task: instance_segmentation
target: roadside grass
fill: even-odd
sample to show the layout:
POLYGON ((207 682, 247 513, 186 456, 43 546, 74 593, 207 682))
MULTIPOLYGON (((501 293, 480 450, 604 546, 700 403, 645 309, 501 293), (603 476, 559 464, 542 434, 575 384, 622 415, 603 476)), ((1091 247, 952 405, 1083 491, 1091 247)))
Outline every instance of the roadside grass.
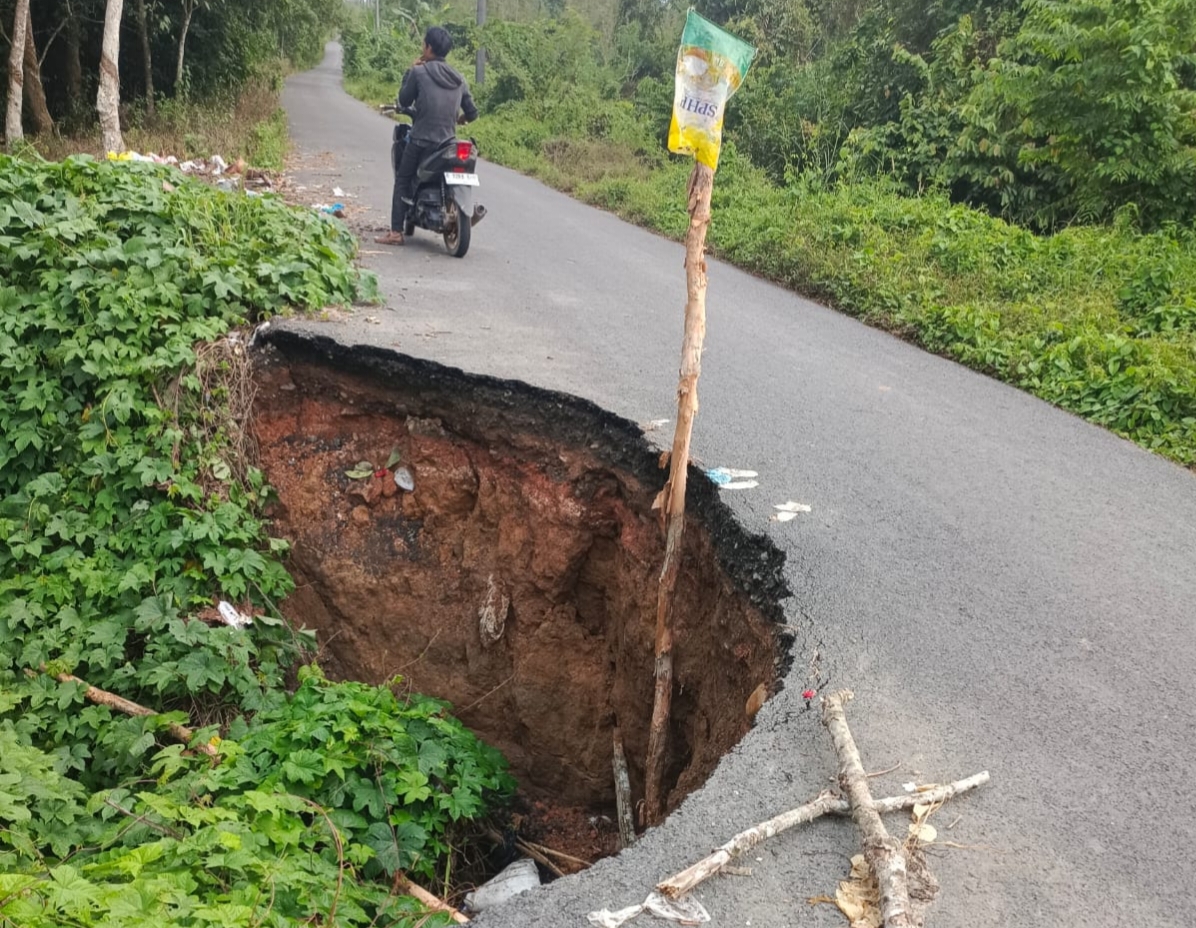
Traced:
MULTIPOLYGON (((900 194, 881 177, 831 187, 798 179, 782 188, 726 143, 716 185, 710 246, 717 256, 1040 397, 1187 466, 1196 466, 1196 230, 1173 228, 1145 235, 1125 224, 1071 227, 1053 235, 1038 235, 933 192, 917 197, 900 194)), ((627 103, 615 101, 598 108, 568 100, 508 103, 485 115, 471 127, 484 158, 533 176, 580 199, 676 240, 685 236, 688 162, 667 155, 627 103)), ((346 88, 359 96, 369 79, 346 79, 346 88)))
MULTIPOLYGON (((149 117, 142 106, 131 106, 122 112, 124 141, 129 149, 145 153, 153 152, 163 156, 174 155, 180 159, 209 157, 218 154, 230 161, 241 158, 253 166, 271 170, 281 170, 289 145, 286 116, 279 103, 279 83, 263 80, 248 87, 234 98, 199 103, 182 100, 163 100, 158 103, 156 115, 149 117)), ((74 154, 104 155, 98 127, 81 132, 38 136, 29 140, 42 157, 57 162, 74 154)))

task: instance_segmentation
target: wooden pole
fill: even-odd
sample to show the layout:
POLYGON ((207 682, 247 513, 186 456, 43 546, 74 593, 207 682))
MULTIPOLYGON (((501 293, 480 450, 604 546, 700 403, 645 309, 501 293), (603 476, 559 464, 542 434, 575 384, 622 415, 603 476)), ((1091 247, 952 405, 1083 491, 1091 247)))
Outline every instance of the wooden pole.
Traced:
POLYGON ((854 696, 850 691, 844 690, 825 697, 823 701, 823 721, 831 735, 839 763, 839 782, 851 805, 853 819, 861 833, 863 854, 876 879, 880 894, 880 906, 884 928, 912 928, 915 924, 908 889, 908 869, 901 843, 887 832, 870 793, 864 768, 845 717, 844 704, 854 696))
POLYGON ((659 582, 655 644, 655 692, 645 776, 645 812, 649 824, 655 823, 663 815, 665 802, 662 784, 671 709, 673 659, 672 617, 676 583, 681 559, 685 514, 685 498, 692 426, 698 407, 697 385, 700 373, 702 347, 705 335, 707 272, 705 257, 705 242, 710 221, 714 169, 697 161, 689 183, 688 205, 690 223, 686 238, 687 299, 678 394, 678 412, 670 462, 670 476, 655 505, 662 509, 667 531, 665 555, 659 582))

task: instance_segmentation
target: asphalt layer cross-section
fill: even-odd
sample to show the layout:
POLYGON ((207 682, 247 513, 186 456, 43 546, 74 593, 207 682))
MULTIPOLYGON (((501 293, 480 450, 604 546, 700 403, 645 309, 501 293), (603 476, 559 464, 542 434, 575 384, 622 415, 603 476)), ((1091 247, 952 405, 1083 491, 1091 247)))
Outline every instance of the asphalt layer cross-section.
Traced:
MULTIPOLYGON (((734 833, 817 795, 835 769, 829 738, 800 698, 815 651, 830 685, 856 691, 848 716, 869 768, 902 767, 871 782, 875 795, 898 793, 904 780, 945 781, 988 769, 992 784, 950 805, 938 818, 941 837, 958 844, 931 857, 943 891, 929 914, 931 926, 1177 926, 1190 924, 1196 838, 1196 476, 1053 407, 716 261, 710 263, 709 317, 693 451, 704 463, 757 470, 760 487, 723 494, 746 526, 769 534, 786 553, 797 653, 786 689, 763 708, 751 733, 677 813, 628 852, 478 918, 482 928, 565 928, 586 925, 586 912, 640 903, 655 882, 699 858, 734 833), (768 523, 773 506, 791 499, 813 508, 790 523, 768 523)), ((451 259, 427 232, 401 250, 363 242, 366 265, 377 273, 386 304, 338 322, 303 323, 348 344, 369 343, 454 366, 584 396, 636 422, 673 417, 684 295, 683 249, 511 172, 482 163, 480 197, 489 210, 466 259, 451 259)), ((340 89, 340 47, 331 44, 322 66, 289 79, 283 96, 310 199, 329 203, 335 186, 379 228, 388 224, 390 123, 340 89)), ((834 892, 859 844, 849 820, 824 820, 769 841, 743 862, 751 876, 717 876, 696 893, 719 926, 844 926, 834 907, 807 905, 808 897, 834 892)))

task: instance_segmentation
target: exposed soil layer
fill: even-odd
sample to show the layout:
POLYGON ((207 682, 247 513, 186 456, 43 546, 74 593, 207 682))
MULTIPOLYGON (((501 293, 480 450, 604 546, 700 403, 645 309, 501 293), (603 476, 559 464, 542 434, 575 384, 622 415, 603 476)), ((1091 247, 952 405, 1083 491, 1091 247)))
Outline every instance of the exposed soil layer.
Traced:
MULTIPOLYGON (((293 542, 289 565, 299 586, 283 607, 290 619, 319 631, 322 664, 329 675, 378 683, 399 673, 413 690, 449 700, 464 723, 508 757, 525 799, 613 816, 612 729, 617 722, 624 737, 634 796, 640 796, 653 692, 655 601, 663 544, 660 526, 650 507, 664 480, 657 457, 636 426, 582 400, 461 372, 375 348, 342 346, 328 339, 283 330, 271 334, 257 358, 256 429, 263 469, 279 495, 273 532, 293 542), (363 460, 382 470, 395 447, 414 478, 414 491, 399 491, 391 473, 354 480, 345 473, 363 460)), ((705 781, 718 761, 749 729, 761 686, 771 693, 790 643, 780 632, 783 555, 765 539, 744 533, 703 475, 691 469, 690 513, 676 607, 675 693, 668 783, 670 808, 705 781)), ((601 820, 594 830, 595 853, 613 832, 601 820)))

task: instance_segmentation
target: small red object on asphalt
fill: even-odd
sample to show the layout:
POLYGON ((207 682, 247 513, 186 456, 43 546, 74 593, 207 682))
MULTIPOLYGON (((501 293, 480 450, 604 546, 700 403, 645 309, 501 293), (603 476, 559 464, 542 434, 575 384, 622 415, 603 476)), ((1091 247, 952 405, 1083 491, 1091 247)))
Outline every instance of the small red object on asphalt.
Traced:
POLYGON ((813 689, 808 689, 802 692, 802 699, 809 700, 815 697, 816 693, 813 689))

